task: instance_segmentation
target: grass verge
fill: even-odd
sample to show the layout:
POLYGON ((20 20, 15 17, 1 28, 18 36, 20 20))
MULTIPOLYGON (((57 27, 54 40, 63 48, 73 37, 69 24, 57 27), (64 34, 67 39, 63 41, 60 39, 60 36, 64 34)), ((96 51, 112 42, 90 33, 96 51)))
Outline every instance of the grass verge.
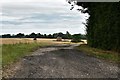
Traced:
POLYGON ((24 57, 26 55, 31 54, 29 53, 39 48, 40 47, 52 45, 53 44, 48 43, 50 44, 46 43, 39 43, 33 42, 35 43, 26 43, 12 44, 3 44, 2 47, 2 66, 4 67, 14 62, 22 57, 24 57))
POLYGON ((77 49, 82 51, 88 53, 88 55, 90 55, 95 56, 95 57, 104 59, 109 61, 116 62, 120 62, 120 58, 118 57, 118 53, 110 51, 105 51, 100 49, 92 48, 84 44, 83 44, 79 46, 78 45, 77 49))

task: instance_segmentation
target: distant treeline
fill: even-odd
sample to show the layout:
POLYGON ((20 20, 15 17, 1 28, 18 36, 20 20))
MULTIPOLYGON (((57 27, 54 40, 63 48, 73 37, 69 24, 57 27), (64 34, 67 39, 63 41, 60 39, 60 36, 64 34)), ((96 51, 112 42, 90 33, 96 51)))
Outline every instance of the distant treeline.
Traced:
POLYGON ((43 34, 37 33, 37 34, 33 32, 33 33, 26 35, 23 33, 19 33, 15 35, 13 34, 14 35, 9 34, 5 34, 0 36, 0 37, 5 38, 53 38, 62 37, 64 39, 72 39, 74 35, 80 35, 78 36, 82 39, 86 39, 86 35, 79 34, 75 34, 71 35, 67 30, 66 34, 64 34, 61 32, 52 34, 48 34, 47 36, 47 34, 43 34))

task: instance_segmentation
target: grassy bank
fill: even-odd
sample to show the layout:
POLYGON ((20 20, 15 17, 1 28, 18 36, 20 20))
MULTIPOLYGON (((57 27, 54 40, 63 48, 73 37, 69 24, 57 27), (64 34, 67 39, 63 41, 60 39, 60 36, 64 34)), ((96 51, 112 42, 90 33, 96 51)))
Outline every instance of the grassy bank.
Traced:
POLYGON ((118 53, 110 51, 105 51, 100 49, 92 48, 84 44, 83 44, 79 46, 78 45, 77 49, 82 51, 88 53, 88 55, 90 55, 94 56, 98 58, 100 58, 111 61, 116 62, 120 62, 120 58, 118 57, 118 53))
POLYGON ((43 43, 37 43, 33 42, 35 43, 26 43, 12 44, 3 44, 2 47, 2 66, 5 66, 14 62, 24 56, 30 54, 30 52, 31 52, 39 48, 40 47, 51 45, 53 44, 43 43))

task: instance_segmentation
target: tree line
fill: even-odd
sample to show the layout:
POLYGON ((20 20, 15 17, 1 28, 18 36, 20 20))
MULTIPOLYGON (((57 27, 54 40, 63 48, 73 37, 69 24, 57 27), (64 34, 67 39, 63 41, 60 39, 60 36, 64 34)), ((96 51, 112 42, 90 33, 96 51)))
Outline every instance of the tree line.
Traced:
POLYGON ((63 34, 62 32, 52 34, 48 34, 47 36, 47 34, 43 34, 37 33, 37 34, 33 32, 33 33, 26 35, 23 33, 19 33, 15 35, 13 34, 14 35, 8 34, 1 35, 2 38, 53 38, 62 37, 64 39, 71 39, 75 36, 77 36, 83 39, 86 39, 86 35, 79 34, 75 34, 71 35, 67 30, 66 33, 67 34, 63 34))
MULTIPOLYGON (((83 7, 83 9, 77 9, 77 10, 82 12, 84 13, 88 13, 90 15, 89 20, 88 18, 86 25, 85 23, 87 30, 86 28, 87 32, 87 37, 88 45, 95 48, 98 48, 106 50, 113 50, 119 52, 120 52, 120 2, 113 2, 109 3, 105 2, 107 3, 99 2, 100 3, 96 2, 97 3, 89 2, 91 3, 85 2, 77 2, 77 6, 78 5, 83 7)), ((68 2, 71 4, 71 1, 68 2)), ((73 8, 73 5, 72 6, 73 8)))

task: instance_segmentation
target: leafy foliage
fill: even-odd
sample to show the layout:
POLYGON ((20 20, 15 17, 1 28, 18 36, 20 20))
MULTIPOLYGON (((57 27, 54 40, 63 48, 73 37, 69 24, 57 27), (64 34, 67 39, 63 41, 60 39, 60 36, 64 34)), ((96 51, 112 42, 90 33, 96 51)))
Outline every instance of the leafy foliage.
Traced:
POLYGON ((119 52, 120 52, 120 2, 112 3, 113 2, 109 3, 94 3, 90 2, 92 3, 82 2, 77 2, 77 6, 78 5, 83 7, 83 10, 79 10, 84 13, 89 13, 90 16, 88 20, 87 21, 86 28, 87 26, 87 35, 88 45, 92 47, 97 48, 108 50, 113 50, 119 52), (85 9, 86 7, 87 9, 87 10, 85 9))
POLYGON ((73 37, 71 42, 80 42, 81 40, 81 34, 75 34, 71 37, 73 37))
MULTIPOLYGON (((52 34, 48 34, 47 36, 47 34, 43 34, 37 33, 38 34, 34 33, 34 32, 28 35, 22 34, 24 33, 19 33, 15 35, 6 34, 2 35, 2 38, 53 38, 62 37, 64 39, 72 39, 73 34, 72 36, 67 30, 66 33, 67 34, 63 34, 62 32, 52 34)), ((86 35, 81 35, 83 39, 86 39, 86 35)))

